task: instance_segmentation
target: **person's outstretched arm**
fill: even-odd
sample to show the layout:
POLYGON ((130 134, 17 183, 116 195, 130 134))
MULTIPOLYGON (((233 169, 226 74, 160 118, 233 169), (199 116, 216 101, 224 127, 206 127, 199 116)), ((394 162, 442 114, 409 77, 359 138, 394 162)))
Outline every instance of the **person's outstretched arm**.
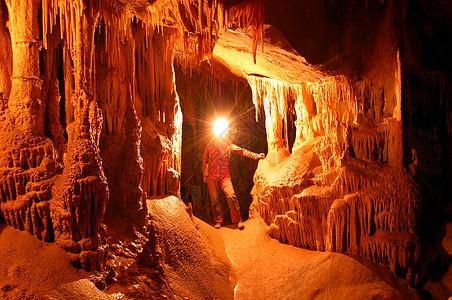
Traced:
POLYGON ((256 160, 265 158, 265 154, 263 153, 255 153, 244 148, 242 148, 234 144, 230 144, 229 147, 229 148, 231 151, 232 152, 242 156, 256 160))

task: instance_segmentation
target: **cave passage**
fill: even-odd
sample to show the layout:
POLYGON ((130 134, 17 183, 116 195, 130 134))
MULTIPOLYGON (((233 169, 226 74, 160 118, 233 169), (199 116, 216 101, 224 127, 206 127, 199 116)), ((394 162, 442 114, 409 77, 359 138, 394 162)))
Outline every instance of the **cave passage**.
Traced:
MULTIPOLYGON (((439 280, 451 266, 451 254, 442 243, 447 222, 452 219, 452 112, 452 2, 448 0, 336 1, 280 0, 0 0, 0 241, 0 298, 46 298, 53 289, 70 294, 76 284, 85 295, 95 291, 102 297, 120 299, 155 298, 233 299, 247 298, 259 289, 268 299, 297 295, 333 297, 356 291, 356 297, 416 298, 412 291, 434 286, 432 297, 442 299, 452 296, 452 284, 439 280), (231 142, 256 153, 266 153, 266 158, 256 161, 233 154, 229 167, 246 229, 240 231, 227 226, 216 231, 202 171, 202 156, 212 134, 211 125, 216 117, 227 117, 231 122, 231 142)), ((225 197, 222 210, 229 216, 225 197)))
MULTIPOLYGON (((232 142, 248 150, 258 153, 266 153, 267 146, 264 121, 262 117, 256 120, 255 107, 252 102, 251 89, 246 81, 234 75, 227 69, 216 70, 215 74, 221 73, 221 77, 214 77, 210 69, 205 67, 188 72, 176 66, 176 87, 180 98, 182 111, 184 118, 182 128, 181 197, 186 204, 191 203, 194 215, 207 222, 213 223, 212 210, 208 193, 207 184, 203 182, 202 159, 206 145, 214 138, 212 130, 214 121, 219 117, 226 117, 230 122, 229 136, 232 142)), ((253 186, 253 177, 258 162, 232 153, 229 168, 235 190, 240 206, 242 219, 247 220, 252 199, 250 193, 253 186)), ((229 210, 224 193, 220 196, 226 223, 231 222, 229 210)), ((214 68, 221 68, 217 64, 214 68)))

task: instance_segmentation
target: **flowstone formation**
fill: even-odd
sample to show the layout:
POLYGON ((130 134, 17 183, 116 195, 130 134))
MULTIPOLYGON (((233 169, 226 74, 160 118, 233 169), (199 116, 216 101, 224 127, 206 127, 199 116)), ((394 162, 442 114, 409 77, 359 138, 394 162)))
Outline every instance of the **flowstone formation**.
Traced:
POLYGON ((420 13, 398 2, 332 3, 315 5, 305 4, 311 8, 308 20, 316 21, 323 20, 335 32, 334 43, 322 44, 323 39, 328 37, 328 30, 319 29, 317 38, 311 35, 316 25, 296 30, 280 19, 288 12, 269 0, 274 10, 270 20, 294 38, 296 33, 324 46, 320 52, 306 44, 297 46, 315 61, 324 60, 325 64, 312 66, 293 49, 282 34, 272 26, 264 26, 264 52, 258 51, 257 64, 249 64, 246 59, 250 54, 243 47, 252 43, 246 32, 229 31, 221 35, 212 55, 238 76, 246 78, 252 90, 256 112, 264 114, 268 148, 267 158, 260 163, 254 177, 253 200, 250 212, 259 214, 268 226, 268 234, 282 242, 313 250, 355 253, 386 266, 399 276, 408 280, 413 286, 422 287, 431 276, 447 270, 449 259, 441 244, 442 233, 440 216, 447 203, 444 183, 448 178, 450 127, 448 119, 442 112, 449 110, 446 103, 451 91, 444 86, 449 77, 443 72, 424 71, 417 61, 420 50, 414 41, 417 37, 411 30, 407 15, 420 13), (436 119, 426 115, 441 116, 436 119))
MULTIPOLYGON (((96 284, 102 288, 107 283, 120 293, 132 298, 155 290, 154 296, 172 295, 166 285, 156 244, 156 229, 150 218, 148 200, 181 194, 182 104, 176 89, 175 57, 180 68, 189 71, 205 59, 224 66, 241 79, 241 90, 250 92, 257 111, 265 121, 268 155, 258 166, 254 179, 252 212, 258 212, 268 225, 270 235, 284 242, 314 250, 356 253, 386 266, 419 288, 433 275, 439 275, 445 264, 441 242, 441 213, 446 207, 447 184, 451 177, 451 85, 447 66, 451 66, 450 56, 440 52, 450 50, 450 16, 436 13, 427 1, 355 1, 191 0, 0 0, 0 221, 49 242, 53 242, 71 254, 73 265, 88 270, 104 270, 96 284), (264 26, 263 3, 272 8, 266 20, 279 24, 283 32, 292 26, 289 39, 303 37, 297 43, 297 52, 272 26, 264 26), (289 21, 288 17, 301 12, 306 16, 289 21), (426 28, 441 28, 437 37, 426 28), (304 56, 322 64, 310 66, 304 56), (423 30, 415 27, 420 22, 426 22, 423 30)), ((184 101, 192 101, 195 95, 212 88, 209 82, 187 90, 184 101)), ((205 106, 198 94, 196 105, 186 105, 188 111, 205 106)), ((227 93, 232 96, 237 86, 228 82, 227 93)), ((213 85, 220 86, 225 80, 214 75, 213 85)), ((246 95, 236 101, 240 107, 246 101, 246 95)), ((199 122, 191 122, 190 126, 196 132, 199 122)), ((440 7, 447 6, 448 1, 437 1, 440 7)))
MULTIPOLYGON (((440 82, 448 82, 444 74, 430 77, 424 75, 425 83, 421 84, 420 75, 404 70, 411 64, 407 35, 402 21, 394 16, 407 10, 398 4, 369 2, 369 7, 357 9, 360 4, 342 8, 347 20, 335 19, 330 22, 338 25, 338 41, 345 54, 322 66, 312 66, 295 52, 280 33, 272 27, 264 27, 264 53, 258 52, 257 65, 247 64, 241 45, 250 45, 245 33, 229 31, 221 36, 214 50, 214 56, 234 72, 246 78, 252 90, 257 113, 264 111, 268 146, 268 157, 260 163, 254 177, 253 202, 250 210, 262 217, 268 226, 268 233, 279 241, 312 250, 355 253, 386 266, 399 276, 408 280, 413 286, 422 287, 431 276, 447 268, 449 260, 442 246, 440 221, 431 216, 440 216, 438 208, 446 205, 442 184, 448 173, 437 164, 440 159, 447 161, 447 155, 441 156, 441 150, 447 150, 447 128, 443 122, 427 121, 427 111, 439 108, 450 93, 440 82), (379 18, 355 14, 362 9, 368 14, 371 9, 379 18), (365 24, 359 28, 351 21, 355 16, 365 24), (422 136, 426 144, 421 145, 416 135, 422 136), (428 89, 431 98, 421 100, 428 89), (426 169, 430 161, 431 170, 437 170, 434 175, 426 169), (422 87, 411 87, 412 82, 417 82, 422 87), (418 155, 421 148, 423 153, 422 163, 418 155), (336 69, 332 66, 339 62, 342 66, 336 69), (402 28, 393 28, 391 24, 399 24, 402 28), (366 31, 371 26, 374 32, 366 31), (430 237, 425 231, 429 227, 430 237)), ((335 9, 342 11, 339 4, 335 9)))
POLYGON ((254 91, 256 103, 263 103, 267 98, 270 103, 266 110, 267 136, 269 144, 269 153, 266 160, 260 164, 255 176, 254 207, 269 226, 269 234, 281 241, 297 246, 314 250, 340 252, 349 251, 369 258, 390 268, 394 272, 415 284, 420 280, 416 264, 420 257, 420 243, 415 233, 416 215, 420 205, 419 194, 411 173, 401 165, 401 122, 397 112, 398 94, 387 100, 395 104, 393 109, 383 113, 383 106, 375 113, 375 104, 365 106, 361 103, 369 100, 372 89, 368 87, 359 92, 348 82, 336 77, 327 79, 317 84, 289 86, 263 79, 249 78, 254 91), (286 114, 283 102, 289 94, 294 95, 295 122, 297 133, 291 154, 288 149, 286 140, 283 135, 285 124, 278 116, 286 114))
MULTIPOLYGON (((2 69, 0 80, 1 84, 0 94, 2 99, 0 114, 0 122, 2 130, 0 136, 0 183, 1 217, 9 226, 26 231, 45 241, 51 242, 55 240, 50 215, 50 201, 52 197, 51 190, 55 180, 55 175, 60 172, 61 167, 58 161, 58 154, 51 140, 44 135, 46 121, 53 118, 53 114, 45 115, 46 107, 50 103, 42 99, 42 95, 48 95, 50 89, 40 77, 39 54, 41 46, 39 39, 38 21, 37 17, 38 5, 35 1, 21 1, 14 3, 7 1, 9 16, 9 33, 2 27, 0 34, 0 38, 2 45, 0 65, 2 69), (22 14, 25 9, 30 10, 31 14, 22 14), (22 26, 25 22, 29 27, 22 26)), ((0 13, 3 26, 5 18, 5 3, 2 3, 0 13)))
POLYGON ((262 30, 262 1, 213 2, 203 1, 141 1, 30 0, 0 1, 0 220, 15 228, 26 231, 47 242, 54 242, 73 255, 73 265, 88 270, 104 270, 106 264, 114 265, 114 259, 107 260, 108 246, 114 251, 114 243, 106 243, 107 227, 103 224, 127 222, 148 235, 144 226, 147 210, 145 200, 147 196, 180 195, 180 185, 182 115, 175 87, 173 65, 174 52, 179 51, 193 64, 210 55, 219 30, 233 26, 254 28, 254 53, 262 30))
MULTIPOLYGON (((447 269, 450 260, 441 245, 443 233, 441 216, 447 204, 447 187, 446 180, 450 180, 450 109, 450 89, 446 86, 450 79, 447 72, 423 70, 432 58, 418 50, 417 37, 409 23, 421 13, 402 3, 370 1, 363 3, 331 2, 327 3, 302 1, 305 9, 298 12, 306 18, 306 28, 288 28, 292 23, 284 19, 286 15, 298 15, 290 7, 273 1, 266 1, 273 9, 268 18, 299 44, 300 55, 293 49, 282 34, 272 26, 264 25, 264 51, 258 50, 256 65, 250 62, 252 41, 250 33, 236 29, 221 33, 214 49, 208 79, 186 85, 187 77, 179 76, 178 86, 186 116, 196 116, 186 121, 186 138, 187 171, 182 176, 186 194, 196 204, 201 194, 195 155, 204 148, 192 149, 201 144, 205 136, 199 121, 209 118, 199 113, 208 108, 205 102, 196 103, 200 97, 221 106, 223 99, 235 99, 235 95, 222 95, 231 79, 238 86, 244 78, 251 88, 258 119, 264 119, 267 135, 268 158, 260 163, 254 178, 252 213, 256 212, 267 222, 269 234, 282 242, 313 250, 355 253, 385 266, 420 289, 428 280, 447 269), (309 54, 311 60, 325 63, 311 66, 300 54, 309 54), (306 45, 296 40, 297 35, 307 37, 306 45), (189 105, 183 103, 185 98, 196 100, 189 105), (325 43, 329 38, 335 42, 325 43), (192 109, 197 104, 200 110, 192 109)), ((193 79, 203 72, 201 68, 189 73, 193 79)), ((206 208, 195 207, 195 212, 206 208)), ((430 9, 424 2, 423 9, 430 9)))

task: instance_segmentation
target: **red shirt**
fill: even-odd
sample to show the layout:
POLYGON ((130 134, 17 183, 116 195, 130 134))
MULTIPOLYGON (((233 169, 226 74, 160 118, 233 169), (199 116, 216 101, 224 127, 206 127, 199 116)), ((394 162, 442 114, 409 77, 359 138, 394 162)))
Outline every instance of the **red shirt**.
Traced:
POLYGON ((205 149, 203 157, 203 170, 205 170, 207 164, 210 158, 210 163, 209 176, 218 177, 230 176, 229 172, 229 168, 230 154, 232 152, 243 156, 249 158, 257 160, 259 157, 259 155, 246 149, 240 147, 234 144, 227 145, 225 142, 219 141, 208 143, 205 149))

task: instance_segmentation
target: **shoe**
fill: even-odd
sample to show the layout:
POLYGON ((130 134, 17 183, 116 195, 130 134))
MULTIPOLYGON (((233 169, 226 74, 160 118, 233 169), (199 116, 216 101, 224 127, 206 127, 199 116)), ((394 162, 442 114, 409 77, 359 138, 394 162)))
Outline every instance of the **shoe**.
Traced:
POLYGON ((240 221, 237 225, 238 229, 243 230, 245 227, 243 223, 241 222, 240 221))
POLYGON ((218 222, 217 222, 214 227, 217 229, 221 228, 222 224, 218 222))

